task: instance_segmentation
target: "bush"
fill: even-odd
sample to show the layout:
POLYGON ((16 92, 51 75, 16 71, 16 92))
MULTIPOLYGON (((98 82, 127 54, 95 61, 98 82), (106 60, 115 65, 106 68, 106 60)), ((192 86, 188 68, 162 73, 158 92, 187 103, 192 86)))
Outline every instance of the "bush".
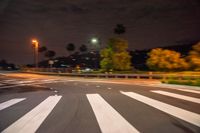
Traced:
POLYGON ((196 86, 200 86, 200 79, 192 80, 173 80, 172 79, 168 80, 162 81, 162 83, 174 84, 183 85, 196 86))

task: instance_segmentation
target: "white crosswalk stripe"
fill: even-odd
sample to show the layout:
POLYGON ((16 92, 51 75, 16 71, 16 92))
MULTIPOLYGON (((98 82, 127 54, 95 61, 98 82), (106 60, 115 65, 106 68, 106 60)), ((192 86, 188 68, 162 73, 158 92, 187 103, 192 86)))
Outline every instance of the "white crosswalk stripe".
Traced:
POLYGON ((132 92, 125 92, 121 91, 121 93, 136 100, 146 104, 157 109, 174 116, 183 120, 190 123, 195 125, 199 127, 200 127, 200 115, 196 113, 191 112, 177 107, 164 103, 157 100, 155 100, 151 98, 149 98, 145 96, 132 92))
POLYGON ((200 94, 200 91, 194 90, 183 89, 179 89, 177 88, 176 90, 187 92, 196 93, 196 94, 200 94))
MULTIPOLYGON (((140 132, 135 125, 130 124, 116 109, 111 106, 113 105, 109 103, 99 94, 86 94, 86 98, 88 99, 90 105, 101 131, 104 133, 125 133, 123 132, 130 133, 138 133, 140 132)), ((54 95, 56 96, 50 96, 40 103, 35 107, 23 116, 2 131, 4 133, 10 133, 14 132, 27 133, 27 132, 32 133, 37 131, 44 121, 53 110, 62 97, 63 96, 54 95)), ((124 95, 134 99, 138 101, 142 104, 146 104, 165 113, 169 114, 180 119, 196 126, 200 127, 200 115, 196 113, 177 107, 171 105, 148 97, 143 95, 132 92, 126 92, 120 91, 120 93, 124 95)), ((186 101, 192 102, 197 101, 199 104, 199 99, 169 92, 157 90, 153 90, 152 92, 158 95, 162 94, 163 95, 169 96, 183 100, 188 100, 186 101)), ((17 98, 6 101, 0 104, 0 111, 7 108, 11 106, 17 106, 17 102, 18 103, 26 99, 27 98, 17 98)))
POLYGON ((22 117, 15 122, 7 128, 1 132, 4 133, 14 133, 12 132, 19 133, 32 133, 36 132, 39 127, 46 118, 56 105, 58 103, 62 96, 49 96, 49 97, 33 109, 22 117))
POLYGON ((189 89, 187 89, 191 87, 189 86, 181 86, 177 85, 163 84, 153 84, 155 85, 150 85, 154 87, 159 87, 171 89, 179 90, 180 91, 193 93, 200 94, 200 91, 199 90, 189 89))
POLYGON ((200 99, 199 98, 195 98, 187 96, 182 95, 169 92, 157 90, 153 90, 155 91, 151 91, 151 92, 163 95, 171 97, 180 99, 192 102, 200 104, 200 99))
POLYGON ((11 106, 22 101, 26 99, 27 98, 14 98, 16 99, 12 99, 8 101, 4 102, 0 104, 0 110, 2 110, 11 106))
POLYGON ((99 125, 103 133, 137 133, 140 132, 136 129, 127 121, 111 106, 98 94, 87 94, 87 97, 90 103, 96 117, 99 125))

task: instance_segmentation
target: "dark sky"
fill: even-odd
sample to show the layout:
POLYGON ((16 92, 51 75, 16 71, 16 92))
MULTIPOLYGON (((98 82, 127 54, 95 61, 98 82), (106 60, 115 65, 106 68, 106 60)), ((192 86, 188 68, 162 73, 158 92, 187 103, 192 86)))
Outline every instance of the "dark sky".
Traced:
POLYGON ((123 23, 127 29, 126 35, 122 35, 129 41, 129 49, 143 49, 161 46, 172 45, 177 44, 177 42, 183 42, 187 41, 200 40, 200 0, 0 0, 0 59, 5 59, 11 62, 20 64, 23 63, 31 63, 33 58, 33 53, 30 42, 31 38, 36 38, 40 41, 40 45, 45 45, 50 49, 55 50, 58 56, 63 55, 67 55, 65 48, 66 45, 71 42, 75 43, 77 47, 81 44, 86 44, 91 37, 96 36, 100 38, 103 46, 104 46, 107 39, 113 36, 113 29, 117 23, 123 23))

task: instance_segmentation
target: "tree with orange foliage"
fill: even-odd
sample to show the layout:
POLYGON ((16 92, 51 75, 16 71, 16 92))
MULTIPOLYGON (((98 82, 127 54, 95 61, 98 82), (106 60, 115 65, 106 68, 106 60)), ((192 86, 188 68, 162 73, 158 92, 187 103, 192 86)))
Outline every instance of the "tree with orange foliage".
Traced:
POLYGON ((200 43, 199 41, 196 45, 193 45, 192 49, 193 48, 189 53, 188 59, 190 64, 190 67, 194 70, 200 71, 200 43))
POLYGON ((181 58, 181 54, 175 51, 165 49, 157 48, 152 50, 148 53, 149 57, 150 58, 148 58, 146 63, 149 68, 153 70, 167 71, 171 71, 184 70, 188 68, 188 64, 185 60, 184 58, 181 58))

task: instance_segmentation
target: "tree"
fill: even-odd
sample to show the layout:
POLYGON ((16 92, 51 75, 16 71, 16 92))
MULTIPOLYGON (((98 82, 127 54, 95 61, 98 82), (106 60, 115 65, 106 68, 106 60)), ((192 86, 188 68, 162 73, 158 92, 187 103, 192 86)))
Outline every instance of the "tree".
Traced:
POLYGON ((6 60, 2 59, 1 61, 0 59, 0 69, 3 68, 4 69, 8 66, 8 62, 6 60))
POLYGON ((71 56, 71 51, 72 53, 75 49, 75 45, 73 43, 69 43, 66 47, 66 49, 70 54, 71 56))
POLYGON ((125 33, 126 32, 126 28, 125 27, 123 24, 117 24, 115 28, 114 29, 114 33, 119 35, 125 33))
POLYGON ((47 47, 45 46, 41 46, 43 47, 39 47, 38 50, 39 53, 44 53, 44 55, 47 50, 47 47))
POLYGON ((45 52, 45 57, 46 57, 50 59, 52 59, 56 54, 56 52, 51 50, 49 50, 45 52))
POLYGON ((128 52, 121 52, 113 54, 112 60, 113 58, 114 69, 117 70, 130 70, 131 68, 131 61, 130 63, 131 57, 128 52))
POLYGON ((127 51, 128 46, 128 42, 126 40, 118 38, 111 38, 108 43, 108 44, 107 48, 103 49, 101 52, 101 59, 102 57, 101 64, 101 68, 104 69, 109 70, 107 69, 122 70, 130 70, 131 68, 131 57, 127 51))
POLYGON ((100 63, 101 68, 106 71, 109 71, 113 69, 113 61, 112 60, 113 52, 112 48, 108 48, 110 47, 106 48, 100 51, 100 55, 102 59, 100 63))
POLYGON ((87 50, 87 46, 83 44, 79 47, 80 52, 86 52, 87 50))
POLYGON ((111 38, 108 43, 108 45, 112 48, 113 52, 112 58, 113 62, 114 69, 117 70, 130 70, 131 68, 131 57, 127 51, 128 46, 128 42, 126 40, 119 38, 111 38))
POLYGON ((110 39, 109 39, 108 43, 108 47, 112 48, 114 52, 119 52, 117 53, 124 52, 127 50, 128 46, 128 42, 126 40, 119 38, 112 38, 110 39))
POLYGON ((41 46, 43 47, 39 47, 38 52, 42 53, 46 51, 47 51, 47 47, 45 46, 41 46))
POLYGON ((148 54, 149 58, 148 58, 146 63, 149 68, 153 70, 169 71, 180 70, 184 70, 188 68, 188 64, 185 60, 184 58, 181 58, 181 54, 175 51, 170 50, 166 50, 159 48, 158 48, 151 50, 148 54))
POLYGON ((194 70, 198 70, 199 72, 200 68, 200 42, 199 42, 195 45, 193 45, 192 49, 189 53, 188 60, 189 58, 190 67, 194 70))

